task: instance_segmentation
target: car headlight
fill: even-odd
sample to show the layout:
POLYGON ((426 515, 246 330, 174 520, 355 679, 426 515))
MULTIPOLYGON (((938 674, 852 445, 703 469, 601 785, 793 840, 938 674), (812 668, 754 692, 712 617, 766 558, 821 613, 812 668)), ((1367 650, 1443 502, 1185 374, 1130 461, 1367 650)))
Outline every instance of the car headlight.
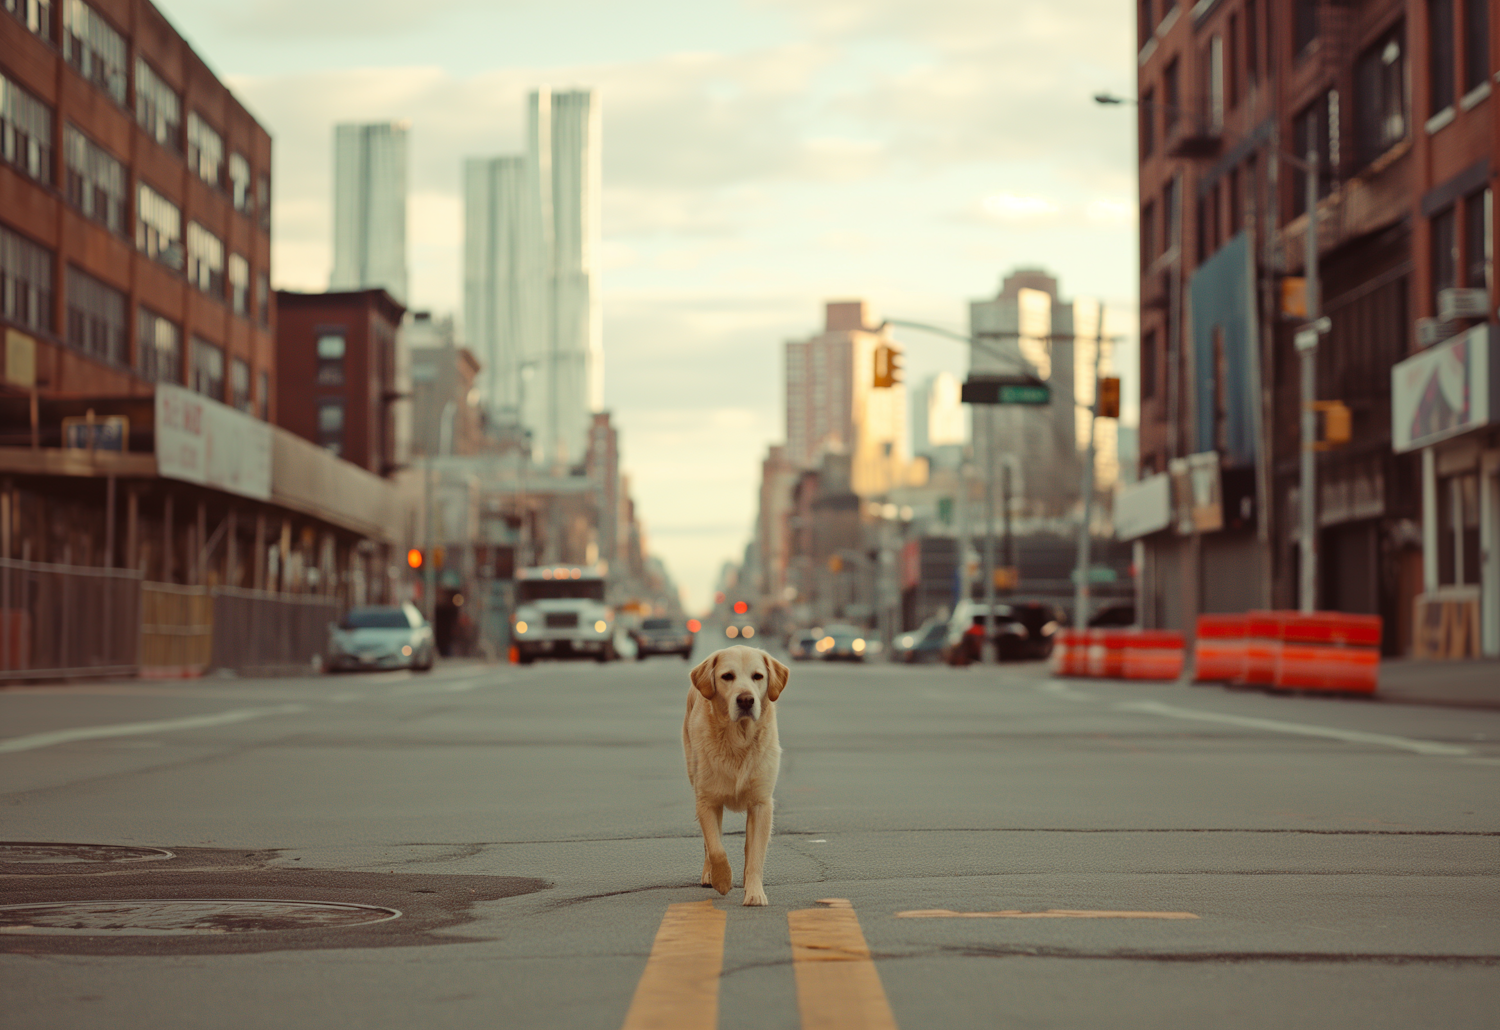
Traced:
POLYGON ((517 633, 523 635, 528 632, 528 624, 523 620, 518 620, 515 624, 515 629, 517 633))
POLYGON ((899 639, 901 646, 909 648, 912 647, 915 642, 914 637, 910 635, 905 635, 899 639))
POLYGON ((1041 626, 1041 634, 1045 636, 1050 636, 1056 633, 1059 628, 1059 624, 1055 621, 1050 621, 1041 626))
POLYGON ((604 633, 607 628, 607 624, 603 619, 595 621, 594 626, 594 630, 598 633, 604 633))
POLYGON ((861 638, 856 638, 852 643, 853 650, 857 652, 861 652, 865 650, 866 646, 866 641, 861 638))

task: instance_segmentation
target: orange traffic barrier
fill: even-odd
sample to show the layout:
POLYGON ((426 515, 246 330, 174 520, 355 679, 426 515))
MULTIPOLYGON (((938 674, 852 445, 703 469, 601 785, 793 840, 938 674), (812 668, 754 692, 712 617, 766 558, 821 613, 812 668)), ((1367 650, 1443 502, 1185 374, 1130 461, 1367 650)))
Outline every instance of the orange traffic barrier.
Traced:
POLYGON ((1087 670, 1087 675, 1096 678, 1122 678, 1124 674, 1125 651, 1126 645, 1125 638, 1130 635, 1130 631, 1096 629, 1089 631, 1087 670))
POLYGON ((1180 632, 1161 630, 1135 630, 1124 634, 1122 670, 1124 679, 1137 680, 1175 680, 1181 676, 1184 663, 1184 637, 1180 632))
POLYGON ((1380 616, 1329 612, 1301 613, 1281 612, 1281 645, 1276 657, 1272 683, 1276 688, 1374 694, 1377 688, 1382 624, 1380 616))
POLYGON ((1274 682, 1276 663, 1280 652, 1282 639, 1282 616, 1287 613, 1279 611, 1252 611, 1247 614, 1247 620, 1243 682, 1250 685, 1263 686, 1272 686, 1274 682))
POLYGON ((1087 640, 1086 631, 1062 629, 1055 635, 1051 657, 1051 671, 1055 676, 1077 676, 1086 675, 1087 649, 1087 640))
POLYGON ((1232 683, 1244 681, 1246 672, 1248 616, 1244 615, 1200 615, 1197 620, 1194 682, 1219 682, 1232 683))

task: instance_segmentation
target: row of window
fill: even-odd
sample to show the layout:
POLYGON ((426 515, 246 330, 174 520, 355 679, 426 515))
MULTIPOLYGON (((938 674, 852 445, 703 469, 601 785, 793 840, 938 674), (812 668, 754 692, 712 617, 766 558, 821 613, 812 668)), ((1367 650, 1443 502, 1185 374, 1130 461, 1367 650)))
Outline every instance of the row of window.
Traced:
POLYGON ((1485 188, 1469 195, 1461 201, 1433 214, 1430 219, 1432 298, 1434 311, 1437 296, 1442 290, 1454 287, 1489 288, 1491 280, 1493 260, 1492 211, 1492 190, 1485 188))
MULTIPOLYGON (((127 298, 124 293, 70 264, 66 270, 66 323, 64 341, 98 361, 122 367, 129 366, 127 298)), ((51 332, 53 294, 53 253, 0 224, 0 317, 39 333, 51 332)), ((149 381, 182 383, 183 364, 180 328, 171 319, 142 305, 137 307, 135 372, 149 381)), ((249 365, 238 358, 230 360, 229 395, 225 394, 225 358, 223 348, 194 336, 192 350, 190 385, 195 390, 244 410, 252 410, 249 365)), ((264 417, 269 378, 263 372, 257 410, 264 417)))
MULTIPOLYGON (((196 112, 188 112, 184 140, 183 99, 139 54, 134 61, 134 107, 137 123, 157 142, 186 155, 188 165, 201 180, 229 193, 235 210, 252 217, 259 211, 261 227, 269 230, 270 200, 270 178, 262 173, 253 190, 250 163, 240 152, 227 153, 222 134, 196 112)), ((116 103, 125 108, 127 81, 127 42, 119 32, 84 0, 63 0, 63 56, 80 74, 106 92, 116 103)), ((43 38, 51 40, 51 3, 47 0, 0 0, 7 10, 43 38)), ((45 141, 50 145, 50 109, 31 98, 46 117, 45 141)), ((50 178, 33 169, 29 174, 46 182, 50 178)))
MULTIPOLYGON (((185 242, 181 212, 177 205, 146 183, 137 182, 135 242, 139 251, 172 269, 186 272, 189 280, 206 294, 229 301, 234 314, 250 318, 250 274, 248 261, 239 254, 227 256, 228 288, 226 293, 226 255, 223 240, 194 220, 187 224, 185 242)), ((121 235, 126 231, 127 174, 125 166, 70 123, 64 126, 65 196, 80 213, 121 235)), ((0 157, 42 183, 51 182, 51 114, 45 105, 0 74, 0 157)), ((269 323, 269 278, 264 272, 259 277, 256 315, 262 325, 269 323)), ((248 164, 240 160, 244 187, 248 190, 248 164)))

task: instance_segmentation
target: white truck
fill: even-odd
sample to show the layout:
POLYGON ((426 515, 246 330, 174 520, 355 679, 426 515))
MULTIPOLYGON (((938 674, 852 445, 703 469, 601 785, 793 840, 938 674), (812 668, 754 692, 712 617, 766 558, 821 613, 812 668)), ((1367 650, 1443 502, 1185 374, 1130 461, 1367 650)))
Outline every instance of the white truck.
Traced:
POLYGON ((517 569, 516 575, 516 604, 511 624, 511 643, 520 664, 529 664, 539 658, 593 657, 601 663, 617 658, 614 646, 615 612, 606 602, 606 577, 601 566, 550 565, 517 569))

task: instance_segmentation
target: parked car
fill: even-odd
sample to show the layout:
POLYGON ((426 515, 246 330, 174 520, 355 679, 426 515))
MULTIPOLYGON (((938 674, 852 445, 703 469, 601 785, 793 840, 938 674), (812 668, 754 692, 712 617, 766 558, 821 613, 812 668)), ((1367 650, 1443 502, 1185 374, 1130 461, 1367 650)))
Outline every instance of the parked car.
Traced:
MULTIPOLYGON (((1064 613, 1054 605, 1035 601, 996 603, 994 610, 993 640, 1000 660, 1045 657, 1050 654, 1056 633, 1066 621, 1064 613)), ((952 665, 964 665, 981 660, 987 610, 984 602, 960 601, 947 625, 947 633, 941 651, 943 660, 952 665)))
POLYGON ((657 617, 643 619, 640 626, 631 631, 631 637, 635 642, 637 660, 643 660, 651 654, 678 654, 685 660, 691 657, 695 636, 684 620, 657 617))
POLYGON ((430 670, 434 665, 436 645, 432 627, 413 604, 405 603, 398 605, 356 607, 349 610, 330 631, 329 648, 323 662, 325 671, 408 668, 419 671, 430 670))
POLYGON ((865 635, 866 631, 857 626, 841 624, 832 624, 823 628, 823 635, 814 646, 817 656, 826 661, 847 661, 862 662, 870 648, 870 642, 865 635))
POLYGON ((928 663, 940 661, 943 646, 948 630, 947 618, 932 617, 915 630, 897 637, 891 655, 892 660, 907 663, 928 663))
POLYGON ((1135 606, 1129 603, 1110 604, 1096 612, 1088 621, 1088 628, 1112 628, 1127 627, 1136 625, 1136 613, 1135 606))
POLYGON ((810 629, 797 631, 790 635, 787 646, 789 655, 795 660, 811 660, 818 657, 817 646, 818 642, 824 635, 819 627, 815 627, 810 629))

